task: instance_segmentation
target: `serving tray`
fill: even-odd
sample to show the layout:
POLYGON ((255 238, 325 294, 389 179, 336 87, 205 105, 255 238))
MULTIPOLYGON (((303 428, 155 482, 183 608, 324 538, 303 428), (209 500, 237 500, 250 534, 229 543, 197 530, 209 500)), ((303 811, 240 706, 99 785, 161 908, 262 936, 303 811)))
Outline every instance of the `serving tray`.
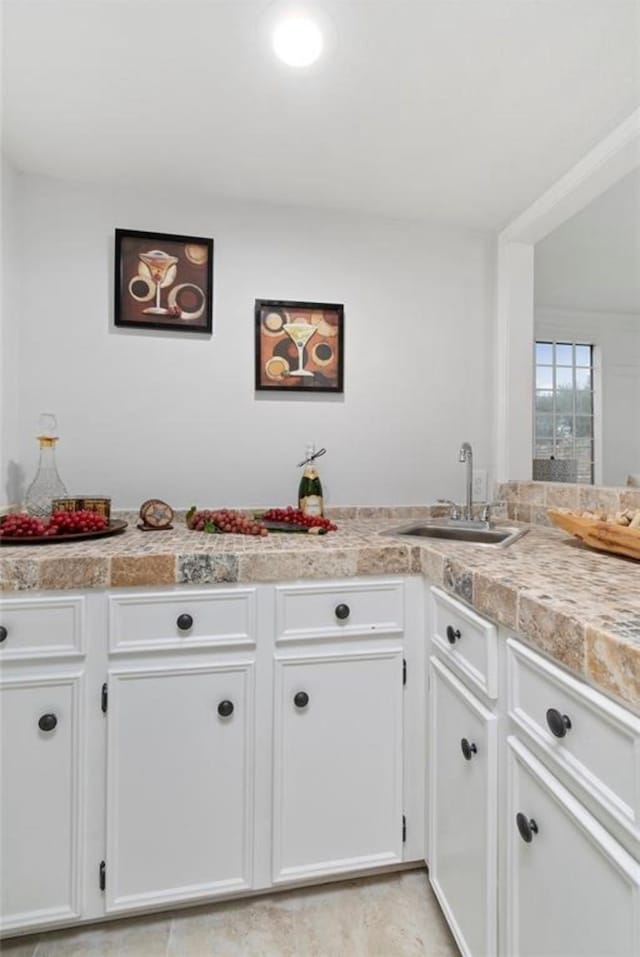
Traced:
POLYGON ((120 520, 110 521, 109 526, 101 530, 96 530, 88 532, 81 532, 65 533, 53 536, 33 536, 21 537, 0 536, 0 546, 17 545, 36 545, 41 544, 51 545, 64 542, 84 540, 107 537, 122 533, 126 529, 128 522, 120 520))
POLYGON ((322 535, 327 533, 327 529, 319 526, 314 526, 310 527, 304 526, 296 526, 290 523, 284 521, 268 520, 264 520, 260 519, 262 525, 266 527, 269 532, 296 533, 311 533, 317 535, 322 535))
POLYGON ((640 528, 632 528, 596 519, 579 516, 570 513, 553 510, 548 510, 547 514, 554 524, 577 537, 587 545, 595 549, 625 556, 640 561, 640 528))

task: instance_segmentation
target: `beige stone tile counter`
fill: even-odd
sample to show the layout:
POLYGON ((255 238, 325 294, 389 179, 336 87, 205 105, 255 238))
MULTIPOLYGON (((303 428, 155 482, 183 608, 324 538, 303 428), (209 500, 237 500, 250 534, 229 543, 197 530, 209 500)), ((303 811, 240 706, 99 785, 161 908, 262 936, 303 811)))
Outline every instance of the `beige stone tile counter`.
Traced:
POLYGON ((223 582, 261 582, 393 574, 423 574, 496 621, 516 631, 572 671, 640 713, 640 563, 592 551, 559 530, 536 527, 506 549, 431 540, 409 541, 383 534, 421 510, 363 510, 343 512, 358 517, 336 517, 339 531, 323 536, 275 533, 263 538, 190 532, 179 520, 171 532, 140 532, 132 521, 124 534, 104 539, 39 546, 3 547, 0 553, 0 586, 4 592, 56 589, 209 584, 223 582))

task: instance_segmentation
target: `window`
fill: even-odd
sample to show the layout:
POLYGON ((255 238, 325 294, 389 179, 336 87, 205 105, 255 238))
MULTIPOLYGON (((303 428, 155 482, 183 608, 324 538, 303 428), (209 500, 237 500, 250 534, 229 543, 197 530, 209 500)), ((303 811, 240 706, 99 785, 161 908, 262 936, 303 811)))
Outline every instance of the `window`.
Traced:
POLYGON ((573 460, 576 464, 575 482, 591 484, 594 480, 594 438, 593 345, 571 342, 548 342, 540 341, 535 343, 535 402, 534 425, 534 458, 545 459, 573 460))

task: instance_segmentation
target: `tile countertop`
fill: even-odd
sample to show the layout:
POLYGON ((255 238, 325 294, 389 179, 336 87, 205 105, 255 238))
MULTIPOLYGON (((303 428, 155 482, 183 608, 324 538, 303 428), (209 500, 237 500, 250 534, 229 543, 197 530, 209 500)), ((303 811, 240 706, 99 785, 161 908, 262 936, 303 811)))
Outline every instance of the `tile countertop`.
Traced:
POLYGON ((640 713, 640 563, 593 551, 558 530, 532 526, 526 535, 504 550, 436 540, 406 540, 381 534, 411 518, 407 510, 349 510, 359 517, 337 518, 339 530, 324 536, 271 534, 266 538, 191 533, 180 520, 170 532, 140 532, 132 515, 126 533, 109 538, 55 545, 3 547, 0 553, 0 589, 5 592, 54 589, 160 586, 230 582, 267 582, 376 575, 421 574, 475 607, 478 611, 525 637, 531 644, 601 690, 640 713))

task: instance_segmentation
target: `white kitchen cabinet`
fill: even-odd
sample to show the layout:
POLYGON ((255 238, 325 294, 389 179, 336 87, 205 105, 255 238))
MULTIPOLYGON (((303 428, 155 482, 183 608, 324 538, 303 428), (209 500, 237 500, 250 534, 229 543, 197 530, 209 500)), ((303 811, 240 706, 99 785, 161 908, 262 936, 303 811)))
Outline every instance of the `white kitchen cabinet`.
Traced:
MULTIPOLYGON (((2 740, 2 783, 0 857, 2 871, 0 907, 2 932, 7 932, 25 927, 69 922, 80 918, 82 910, 82 846, 83 842, 82 761, 83 682, 80 669, 42 665, 18 670, 4 669, 0 692, 2 740)), ((37 642, 29 641, 30 649, 37 642)))
POLYGON ((213 655, 209 661, 176 659, 172 664, 152 660, 141 664, 111 667, 108 678, 107 737, 106 911, 114 912, 195 899, 251 888, 252 882, 253 770, 253 660, 219 661, 213 655))
POLYGON ((79 658, 85 654, 86 626, 86 599, 81 595, 60 593, 27 598, 2 598, 0 628, 0 664, 5 664, 19 661, 23 663, 79 658))
POLYGON ((248 889, 399 863, 403 858, 403 650, 404 581, 397 579, 252 587, 119 591, 106 596, 108 651, 106 734, 107 767, 104 899, 106 913, 132 912, 181 902, 241 894, 248 889), (234 705, 230 715, 218 713, 223 701, 234 705), (293 699, 302 692, 309 698, 303 707, 293 699))
POLYGON ((109 651, 113 654, 129 654, 148 651, 185 650, 250 645, 255 643, 256 614, 255 607, 256 587, 234 587, 234 588, 171 590, 166 593, 118 590, 108 596, 109 651))
POLYGON ((1 775, 2 791, 0 806, 0 928, 4 934, 27 927, 54 926, 80 919, 84 908, 83 864, 85 843, 84 734, 86 714, 84 661, 86 612, 84 596, 73 593, 60 595, 43 594, 3 599, 0 617, 0 663, 3 671, 0 686, 1 775))
POLYGON ((280 643, 290 641, 340 639, 361 636, 403 634, 404 624, 407 583, 397 580, 382 580, 374 578, 363 582, 333 582, 329 584, 312 582, 276 586, 276 640, 280 643))
POLYGON ((400 643, 384 641, 378 646, 335 648, 325 651, 277 654, 275 665, 273 825, 273 883, 279 883, 397 863, 402 860, 403 820, 402 795, 403 769, 403 655, 400 643))
POLYGON ((496 884, 497 880, 497 719, 440 660, 432 656, 429 667, 430 705, 428 735, 430 760, 428 797, 429 815, 430 880, 463 955, 495 955, 497 918, 496 884))
POLYGON ((453 598, 433 588, 430 685, 428 825, 428 858, 431 882, 463 955, 482 957, 497 953, 502 957, 630 957, 640 952, 640 865, 637 859, 638 756, 640 752, 640 725, 631 714, 548 661, 507 632, 499 633, 495 657, 493 627, 453 598), (463 737, 473 746, 469 761, 455 761, 463 737))
POLYGON ((506 819, 507 868, 505 877, 507 908, 505 955, 509 957, 631 957, 640 953, 640 866, 600 824, 516 737, 510 735, 508 742, 507 812, 506 819))
POLYGON ((431 639, 434 648, 453 668, 459 672, 475 691, 491 699, 496 699, 498 691, 498 636, 496 626, 451 596, 439 589, 431 588, 433 625, 431 639))
POLYGON ((583 800, 593 799, 612 820, 611 826, 619 824, 630 838, 636 852, 640 849, 640 719, 584 683, 569 675, 518 641, 510 639, 506 643, 508 675, 508 710, 517 733, 542 755, 542 760, 557 774, 567 775, 583 800))

